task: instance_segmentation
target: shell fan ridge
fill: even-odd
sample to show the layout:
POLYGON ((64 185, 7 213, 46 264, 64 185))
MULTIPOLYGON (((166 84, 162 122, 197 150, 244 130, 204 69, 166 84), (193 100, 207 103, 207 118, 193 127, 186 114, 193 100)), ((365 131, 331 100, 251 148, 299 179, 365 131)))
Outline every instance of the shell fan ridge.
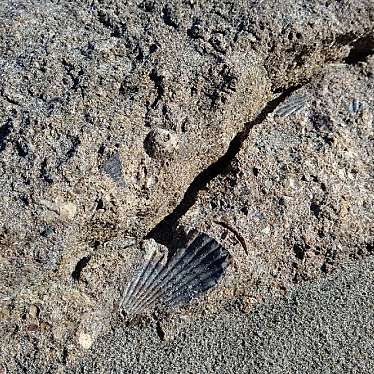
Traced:
POLYGON ((215 240, 204 233, 199 233, 188 246, 178 249, 169 259, 166 251, 162 253, 154 250, 138 272, 128 284, 122 297, 121 307, 127 315, 136 315, 160 306, 166 308, 185 304, 198 297, 217 285, 224 275, 230 261, 230 253, 215 240))

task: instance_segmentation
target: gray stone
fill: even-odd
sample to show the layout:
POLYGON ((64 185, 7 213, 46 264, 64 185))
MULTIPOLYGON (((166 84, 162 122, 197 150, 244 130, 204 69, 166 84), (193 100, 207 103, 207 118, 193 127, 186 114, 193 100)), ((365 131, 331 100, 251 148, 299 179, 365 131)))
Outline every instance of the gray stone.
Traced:
POLYGON ((351 259, 361 259, 373 254, 373 227, 374 213, 372 180, 374 160, 373 126, 374 100, 374 58, 358 66, 343 65, 327 67, 314 77, 313 81, 299 89, 280 106, 283 113, 285 106, 293 103, 292 96, 308 98, 309 109, 279 117, 278 106, 264 121, 253 128, 226 173, 213 180, 182 219, 182 224, 200 229, 221 240, 222 245, 233 254, 235 265, 231 279, 227 283, 227 293, 250 299, 261 297, 271 290, 282 293, 303 281, 321 276, 332 271, 351 259), (349 104, 355 96, 367 104, 362 110, 352 113, 349 109, 349 104))
POLYGON ((179 244, 178 224, 208 232, 232 252, 234 262, 220 286, 181 313, 201 315, 243 297, 243 308, 261 300, 270 292, 283 292, 307 279, 324 276, 348 260, 361 259, 372 253, 372 182, 368 176, 372 172, 373 62, 365 58, 372 53, 374 8, 371 0, 335 2, 316 0, 307 2, 243 1, 99 1, 5 0, 0 3, 0 325, 0 368, 12 372, 49 372, 75 366, 102 336, 119 323, 118 301, 130 276, 145 255, 140 242, 148 236, 171 246, 179 244), (275 106, 295 96, 306 97, 305 107, 298 103, 285 111, 286 116, 274 116, 275 106))

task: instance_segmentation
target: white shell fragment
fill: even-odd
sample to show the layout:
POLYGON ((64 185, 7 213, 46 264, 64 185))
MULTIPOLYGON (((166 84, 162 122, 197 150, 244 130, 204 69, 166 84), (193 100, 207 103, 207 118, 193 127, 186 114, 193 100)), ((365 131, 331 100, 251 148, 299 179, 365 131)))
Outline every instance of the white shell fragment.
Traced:
POLYGON ((307 98, 304 96, 292 96, 285 102, 279 105, 275 112, 276 115, 282 117, 286 117, 299 112, 303 110, 306 106, 307 104, 307 98))
POLYGON ((92 339, 91 335, 90 335, 86 333, 81 332, 79 335, 78 340, 80 345, 85 349, 90 349, 93 343, 93 339, 92 339))
POLYGON ((219 243, 205 234, 198 234, 189 246, 179 249, 167 259, 167 253, 161 253, 155 250, 139 272, 129 283, 124 293, 121 305, 127 315, 132 315, 141 313, 147 310, 151 310, 156 307, 168 307, 187 303, 193 299, 198 297, 209 289, 215 286, 223 276, 228 266, 230 257, 229 252, 222 247, 219 243))

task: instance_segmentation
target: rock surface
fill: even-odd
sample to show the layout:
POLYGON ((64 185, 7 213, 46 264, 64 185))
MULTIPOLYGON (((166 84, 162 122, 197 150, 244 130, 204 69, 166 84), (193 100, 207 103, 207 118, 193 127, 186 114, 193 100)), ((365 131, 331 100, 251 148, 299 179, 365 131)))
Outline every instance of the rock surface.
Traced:
POLYGON ((312 81, 294 92, 261 123, 251 130, 240 151, 224 174, 210 183, 206 191, 201 193, 196 203, 183 218, 183 223, 206 232, 214 237, 221 238, 222 243, 233 255, 235 266, 232 275, 233 280, 225 279, 234 296, 243 298, 243 302, 266 295, 268 291, 277 289, 282 292, 307 279, 312 279, 332 271, 349 259, 361 259, 373 254, 374 232, 374 188, 373 184, 374 146, 373 140, 374 120, 374 59, 370 58, 368 62, 359 66, 336 65, 326 68, 314 77, 312 81), (300 104, 300 97, 303 104, 296 113, 286 109, 295 107, 295 102, 300 104))
MULTIPOLYGON (((183 309, 182 314, 197 317, 232 304, 245 313, 271 292, 284 293, 302 281, 323 276, 350 260, 361 260, 373 252, 373 152, 374 62, 372 57, 374 42, 374 6, 371 0, 335 2, 323 1, 132 1, 51 1, 22 0, 0 2, 0 321, 1 325, 0 363, 7 372, 48 372, 74 366, 94 345, 96 340, 121 322, 117 307, 124 286, 145 255, 139 243, 147 236, 173 248, 189 228, 200 229, 220 241, 234 257, 233 266, 219 287, 197 303, 183 309)), ((147 319, 136 323, 150 324, 147 319)))

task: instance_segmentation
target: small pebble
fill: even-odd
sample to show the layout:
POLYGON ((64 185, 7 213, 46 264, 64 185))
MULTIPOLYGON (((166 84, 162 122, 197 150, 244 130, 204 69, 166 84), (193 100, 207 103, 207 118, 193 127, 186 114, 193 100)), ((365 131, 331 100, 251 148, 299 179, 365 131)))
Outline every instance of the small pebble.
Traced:
POLYGON ((77 208, 75 204, 71 202, 67 202, 59 205, 59 213, 61 217, 66 219, 70 219, 70 220, 74 218, 76 214, 77 210, 77 208))
POLYGON ((31 305, 29 308, 29 309, 28 313, 31 318, 36 318, 38 314, 38 307, 34 306, 36 305, 31 305))
POLYGON ((295 179, 291 177, 288 179, 288 183, 290 188, 294 188, 295 186, 295 179))
POLYGON ((32 332, 33 332, 37 331, 39 327, 38 326, 37 324, 29 324, 27 327, 27 331, 32 332))
POLYGON ((91 335, 90 335, 86 333, 81 332, 79 335, 78 340, 80 345, 85 349, 90 349, 93 343, 93 339, 92 339, 91 335))
POLYGON ((271 230, 270 226, 266 226, 261 232, 266 235, 269 235, 271 231, 271 230))

